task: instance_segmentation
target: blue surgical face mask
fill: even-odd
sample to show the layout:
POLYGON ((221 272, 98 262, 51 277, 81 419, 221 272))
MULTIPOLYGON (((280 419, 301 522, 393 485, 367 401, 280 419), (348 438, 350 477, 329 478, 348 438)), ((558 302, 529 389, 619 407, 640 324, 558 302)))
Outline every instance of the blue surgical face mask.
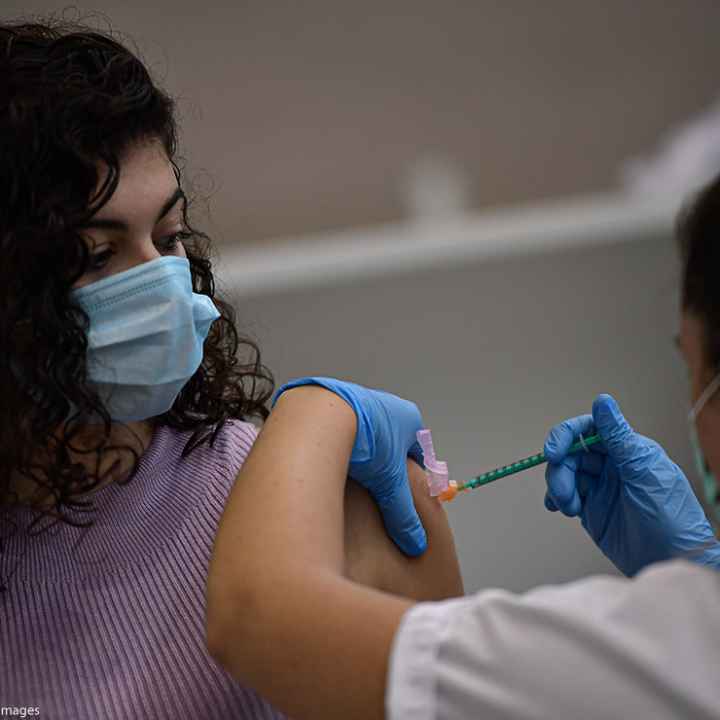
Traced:
POLYGON ((720 374, 718 374, 709 384, 701 394, 689 413, 688 418, 690 425, 690 438, 694 453, 697 468, 703 483, 704 495, 707 502, 720 521, 720 515, 717 510, 718 488, 717 482, 704 457, 698 438, 696 423, 696 419, 703 408, 720 387, 720 374))
POLYGON ((172 256, 153 260, 72 291, 71 296, 89 316, 87 367, 90 380, 101 396, 113 420, 127 422, 142 420, 162 414, 170 409, 181 390, 197 370, 203 360, 203 344, 211 325, 220 315, 210 297, 193 292, 189 261, 185 258, 172 256))

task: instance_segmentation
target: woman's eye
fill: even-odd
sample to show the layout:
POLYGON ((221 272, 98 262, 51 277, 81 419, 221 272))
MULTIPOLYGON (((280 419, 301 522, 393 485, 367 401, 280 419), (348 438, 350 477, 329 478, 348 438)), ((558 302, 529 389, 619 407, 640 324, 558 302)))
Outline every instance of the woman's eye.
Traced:
POLYGON ((113 253, 109 250, 90 256, 90 270, 98 270, 105 266, 105 265, 109 260, 113 253))
MULTIPOLYGON (((160 249, 164 252, 170 252, 174 250, 182 239, 186 239, 191 237, 191 233, 184 231, 180 231, 164 237, 160 243, 158 243, 160 249)), ((109 261, 111 257, 116 253, 109 249, 102 252, 90 256, 90 271, 97 271, 102 269, 109 261)))
POLYGON ((189 233, 184 231, 180 231, 168 236, 163 239, 163 244, 162 246, 164 250, 171 250, 175 249, 181 240, 189 238, 192 235, 189 233))

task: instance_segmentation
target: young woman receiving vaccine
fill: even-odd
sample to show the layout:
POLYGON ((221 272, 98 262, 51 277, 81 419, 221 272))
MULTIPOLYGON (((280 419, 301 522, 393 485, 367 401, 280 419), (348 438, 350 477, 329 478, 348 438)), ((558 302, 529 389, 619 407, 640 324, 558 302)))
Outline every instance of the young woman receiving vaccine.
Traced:
MULTIPOLYGON (((0 705, 42 717, 81 720, 141 718, 276 718, 283 714, 248 684, 236 680, 212 659, 206 647, 205 594, 209 559, 219 519, 235 479, 258 433, 249 420, 264 421, 273 384, 253 342, 238 339, 233 309, 216 295, 207 236, 191 227, 178 159, 174 101, 152 81, 141 61, 111 36, 56 21, 45 24, 0 24, 0 469, 0 705)), ((398 542, 391 541, 369 492, 352 482, 343 495, 343 574, 351 580, 417 599, 443 598, 463 593, 456 556, 444 513, 424 494, 421 468, 406 456, 400 472, 404 494, 384 498, 385 523, 398 542), (410 559, 397 546, 417 555, 426 546, 422 558, 410 559)), ((316 532, 313 518, 295 531, 312 538, 316 532)))

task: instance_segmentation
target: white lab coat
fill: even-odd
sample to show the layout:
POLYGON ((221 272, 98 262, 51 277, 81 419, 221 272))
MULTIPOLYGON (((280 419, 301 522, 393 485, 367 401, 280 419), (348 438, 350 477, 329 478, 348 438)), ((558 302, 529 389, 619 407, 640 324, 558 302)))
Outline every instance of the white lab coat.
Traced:
POLYGON ((617 718, 632 720, 720 719, 720 573, 681 560, 654 565, 631 580, 601 575, 562 586, 541 587, 521 596, 500 590, 487 590, 465 598, 415 605, 403 618, 393 643, 386 696, 387 720, 577 720, 617 718))

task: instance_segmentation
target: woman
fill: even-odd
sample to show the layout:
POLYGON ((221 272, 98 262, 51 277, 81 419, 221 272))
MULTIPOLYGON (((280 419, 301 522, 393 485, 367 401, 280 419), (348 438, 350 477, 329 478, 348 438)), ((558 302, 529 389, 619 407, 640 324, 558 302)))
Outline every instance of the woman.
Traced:
MULTIPOLYGON (((598 577, 518 595, 491 589, 468 598, 416 604, 395 595, 361 587, 342 575, 341 501, 347 465, 364 454, 390 478, 396 475, 422 418, 411 403, 363 388, 337 387, 323 379, 306 379, 280 389, 272 412, 239 475, 223 516, 212 557, 208 588, 208 641, 211 651, 236 677, 257 687, 298 720, 331 718, 439 720, 497 719, 720 718, 720 545, 683 472, 655 442, 633 431, 610 395, 599 395, 590 414, 568 420, 551 429, 544 447, 548 459, 546 508, 580 518, 590 537, 628 578, 598 577), (570 446, 588 432, 598 432, 603 440, 584 455, 569 455, 570 446), (314 535, 302 538, 297 530, 312 513, 316 519, 314 535), (269 593, 278 585, 294 602, 288 606, 269 593), (273 556, 273 565, 262 563, 261 550, 273 556)), ((720 177, 701 193, 680 226, 683 269, 682 331, 678 340, 690 373, 691 429, 698 439, 698 459, 708 499, 716 511, 720 459, 720 177)))
MULTIPOLYGON (((205 591, 209 557, 219 518, 237 473, 258 433, 248 419, 265 419, 273 381, 252 341, 238 339, 232 308, 215 295, 207 235, 190 227, 178 159, 174 101, 153 82, 141 61, 115 39, 82 26, 56 23, 0 24, 0 347, 0 414, 0 706, 35 710, 51 718, 279 718, 282 714, 248 686, 238 683, 210 657, 205 646, 205 591), (250 359, 241 365, 235 355, 241 343, 250 359)), ((409 474, 430 547, 421 559, 408 560, 389 539, 368 493, 353 483, 343 497, 347 523, 342 553, 344 574, 355 580, 419 599, 441 598, 463 593, 456 557, 445 515, 422 493, 423 475, 417 464, 403 459, 405 488, 409 474)), ((408 493, 400 517, 420 526, 408 493)), ((395 537, 405 543, 408 528, 398 527, 395 537)))

